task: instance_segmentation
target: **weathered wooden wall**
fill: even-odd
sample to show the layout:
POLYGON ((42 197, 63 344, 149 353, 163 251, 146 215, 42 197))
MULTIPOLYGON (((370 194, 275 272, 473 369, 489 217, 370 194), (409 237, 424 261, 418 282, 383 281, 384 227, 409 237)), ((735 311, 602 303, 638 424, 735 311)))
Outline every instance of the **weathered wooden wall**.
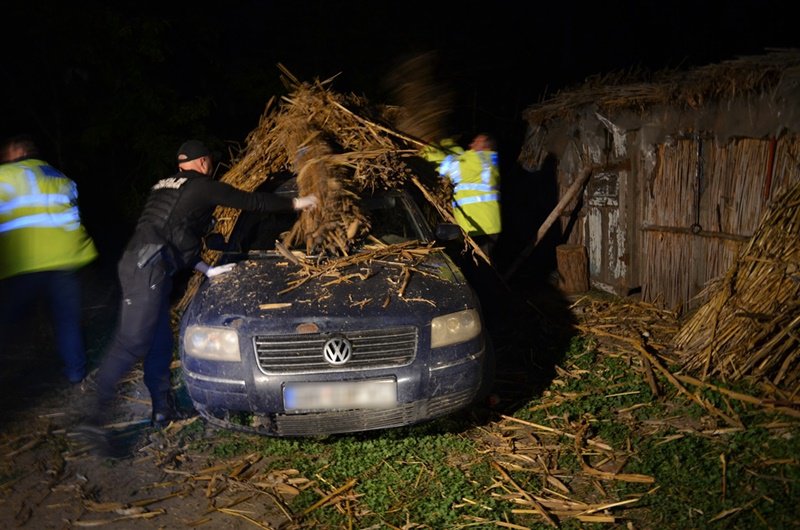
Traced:
MULTIPOLYGON (((637 211, 635 201, 635 175, 628 150, 630 143, 626 138, 626 134, 609 125, 611 130, 604 128, 585 133, 582 137, 583 143, 580 149, 566 152, 560 168, 574 168, 589 164, 604 168, 594 172, 586 185, 582 198, 567 209, 568 215, 561 218, 562 232, 567 233, 569 244, 583 245, 587 249, 591 282, 595 288, 622 295, 628 294, 632 285, 638 284, 638 273, 635 253, 630 251, 637 246, 632 229, 637 211), (581 202, 577 222, 572 229, 568 228, 572 221, 569 216, 578 206, 581 202)), ((560 196, 569 188, 575 175, 563 171, 559 176, 560 196)))
MULTIPOLYGON (((720 146, 709 134, 678 139, 655 147, 655 164, 646 164, 640 159, 631 164, 632 171, 619 170, 594 174, 585 191, 579 220, 569 238, 569 242, 586 245, 589 255, 591 280, 594 286, 623 295, 640 288, 643 300, 681 312, 693 307, 693 299, 709 281, 724 273, 734 261, 741 246, 753 234, 768 203, 792 182, 800 179, 800 137, 788 134, 777 139, 737 139, 720 146)), ((638 150, 634 156, 642 156, 638 150)))

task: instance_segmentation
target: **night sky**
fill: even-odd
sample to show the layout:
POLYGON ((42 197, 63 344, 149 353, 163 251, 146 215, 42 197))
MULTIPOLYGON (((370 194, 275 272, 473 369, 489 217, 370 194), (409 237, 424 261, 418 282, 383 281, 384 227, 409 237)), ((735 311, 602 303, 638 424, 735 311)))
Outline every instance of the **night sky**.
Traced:
POLYGON ((484 130, 499 138, 501 158, 509 164, 515 160, 525 131, 520 115, 526 107, 596 74, 633 70, 648 71, 701 65, 776 48, 800 47, 800 32, 791 2, 747 0, 732 2, 618 0, 593 3, 517 1, 503 2, 286 1, 229 0, 206 8, 195 2, 62 2, 33 0, 3 7, 2 137, 22 131, 33 133, 43 146, 47 159, 78 181, 84 215, 89 228, 115 226, 123 233, 135 219, 150 182, 173 171, 174 152, 184 138, 199 137, 223 153, 240 144, 255 126, 270 96, 285 94, 276 63, 282 63, 301 80, 325 79, 338 74, 331 87, 338 92, 355 92, 375 102, 389 102, 384 80, 398 61, 423 52, 436 51, 439 62, 437 77, 457 95, 450 126, 454 135, 464 138, 484 130))

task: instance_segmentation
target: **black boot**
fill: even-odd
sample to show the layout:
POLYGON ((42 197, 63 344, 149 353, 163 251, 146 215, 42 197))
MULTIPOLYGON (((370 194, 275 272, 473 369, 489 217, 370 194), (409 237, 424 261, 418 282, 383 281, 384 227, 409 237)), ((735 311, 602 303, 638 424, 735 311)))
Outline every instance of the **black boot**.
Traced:
POLYGON ((157 400, 153 400, 153 409, 151 419, 151 425, 156 428, 162 429, 168 426, 172 422, 186 417, 177 407, 175 397, 172 392, 169 392, 157 400))
POLYGON ((88 413, 84 415, 82 421, 75 427, 73 431, 77 438, 87 445, 90 452, 95 455, 104 457, 111 456, 113 452, 111 446, 110 439, 111 437, 109 432, 104 426, 108 416, 109 403, 96 395, 94 395, 88 413))
POLYGON ((103 428, 89 423, 85 423, 75 427, 73 432, 79 440, 87 445, 89 452, 97 456, 108 457, 113 455, 108 432, 103 428))

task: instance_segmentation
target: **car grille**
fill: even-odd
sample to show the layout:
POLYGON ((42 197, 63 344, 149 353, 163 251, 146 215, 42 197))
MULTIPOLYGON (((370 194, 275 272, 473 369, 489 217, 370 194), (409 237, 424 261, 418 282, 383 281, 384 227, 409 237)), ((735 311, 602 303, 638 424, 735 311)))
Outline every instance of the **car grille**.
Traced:
POLYGON ((333 337, 329 334, 311 334, 260 336, 254 337, 254 346, 259 367, 265 372, 276 373, 320 371, 347 371, 361 369, 372 369, 401 366, 411 363, 415 357, 417 346, 417 328, 405 328, 347 332, 342 335, 352 343, 352 358, 344 365, 333 365, 328 363, 323 356, 323 349, 326 342, 333 337))
POLYGON ((475 395, 475 390, 466 390, 453 394, 436 397, 426 401, 405 404, 386 410, 374 410, 368 409, 297 414, 276 414, 272 416, 275 432, 281 436, 310 436, 334 433, 357 432, 367 430, 397 427, 442 416, 462 408, 469 404, 475 395))

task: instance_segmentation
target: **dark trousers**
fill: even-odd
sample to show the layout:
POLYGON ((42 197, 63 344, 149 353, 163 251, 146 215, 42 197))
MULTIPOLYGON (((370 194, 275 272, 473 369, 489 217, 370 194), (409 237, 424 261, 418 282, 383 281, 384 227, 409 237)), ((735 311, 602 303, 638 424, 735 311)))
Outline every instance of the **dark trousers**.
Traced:
MULTIPOLYGON (((477 256, 473 256, 471 252, 467 252, 458 263, 468 281, 475 290, 481 302, 484 317, 490 325, 502 321, 505 317, 505 308, 507 307, 506 292, 499 275, 495 268, 477 256)), ((493 251, 499 238, 499 234, 471 236, 473 240, 486 255, 493 261, 493 251)))
POLYGON ((170 367, 172 356, 173 337, 170 322, 170 294, 172 287, 172 279, 163 261, 156 259, 142 268, 137 267, 137 253, 125 252, 118 265, 118 270, 122 293, 121 305, 118 325, 111 343, 102 361, 96 377, 97 389, 97 403, 92 415, 93 421, 103 423, 107 418, 110 407, 116 393, 116 386, 138 361, 143 361, 144 381, 150 394, 154 412, 166 408, 170 386, 170 367))
POLYGON ((77 271, 42 271, 15 276, 0 281, 0 350, 4 349, 11 339, 17 325, 30 316, 37 302, 43 301, 47 304, 53 326, 57 350, 64 364, 63 372, 69 381, 75 383, 81 381, 86 373, 86 360, 83 337, 80 323, 81 317, 81 290, 77 271))
POLYGON ((491 234, 487 235, 480 235, 472 236, 473 241, 476 243, 481 250, 489 259, 493 261, 493 251, 496 244, 499 238, 499 234, 491 234))

